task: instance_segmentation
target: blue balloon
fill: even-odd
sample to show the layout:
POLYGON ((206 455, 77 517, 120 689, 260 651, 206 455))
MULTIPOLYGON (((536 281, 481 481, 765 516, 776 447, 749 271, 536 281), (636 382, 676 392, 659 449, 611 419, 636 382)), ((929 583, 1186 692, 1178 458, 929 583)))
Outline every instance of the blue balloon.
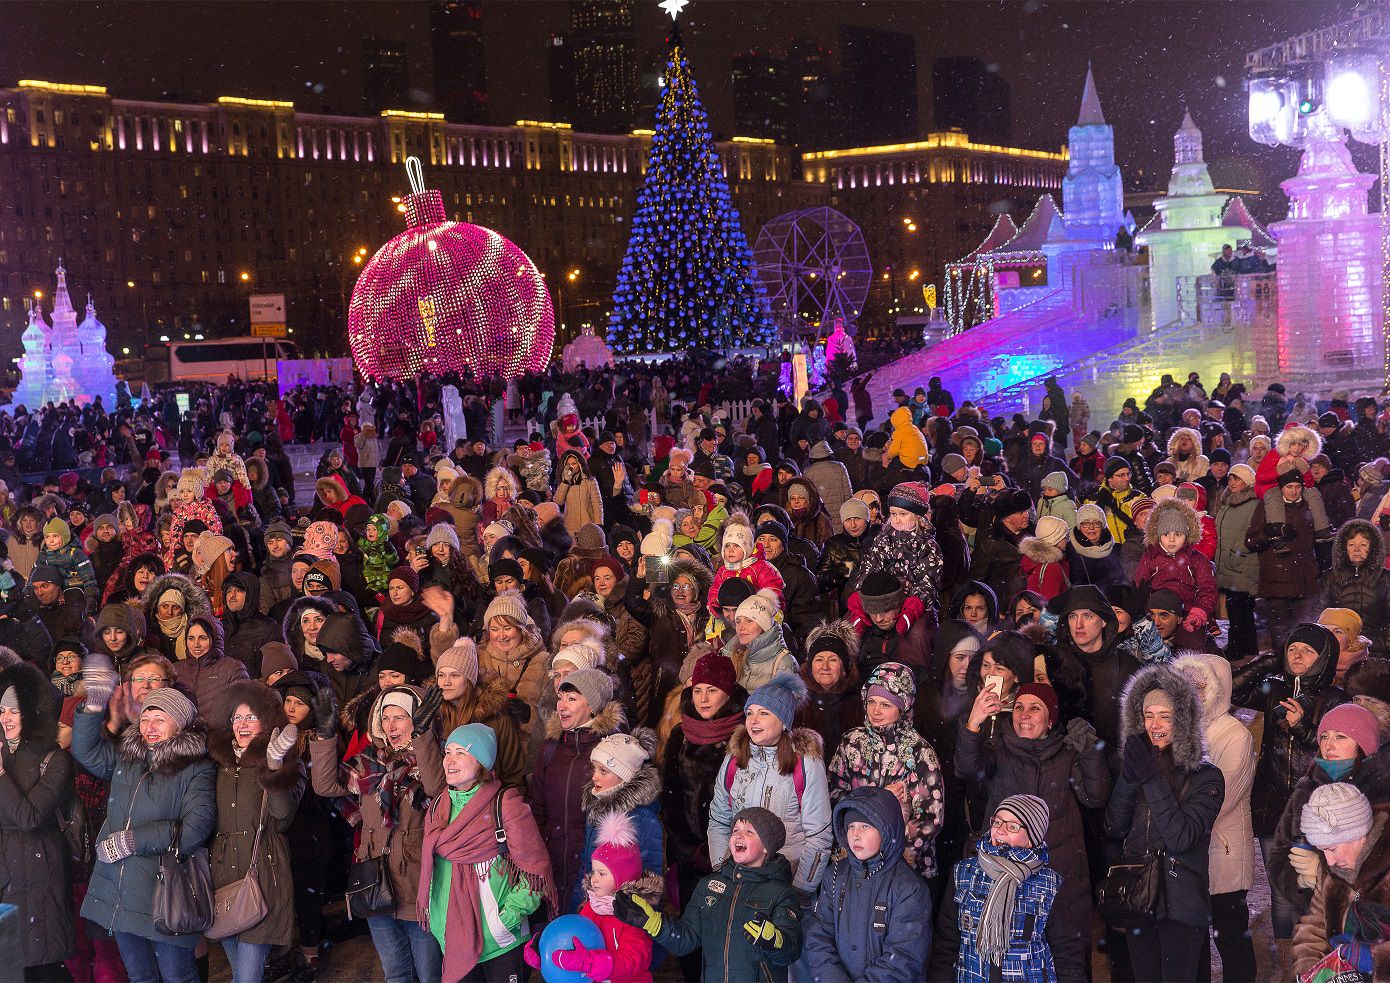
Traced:
POLYGON ((553 921, 543 930, 538 948, 541 959, 541 972, 546 983, 588 983, 589 977, 584 974, 563 970, 552 961, 552 953, 574 949, 573 939, 578 938, 588 950, 605 948, 602 932, 594 922, 579 914, 562 915, 553 921))

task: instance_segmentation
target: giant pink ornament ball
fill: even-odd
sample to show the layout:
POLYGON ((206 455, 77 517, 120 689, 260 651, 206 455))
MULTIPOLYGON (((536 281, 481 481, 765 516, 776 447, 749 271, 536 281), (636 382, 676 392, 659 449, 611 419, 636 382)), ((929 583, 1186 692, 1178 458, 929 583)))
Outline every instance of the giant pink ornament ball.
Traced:
POLYGON ((353 290, 348 316, 348 335, 353 358, 362 375, 371 380, 415 378, 422 373, 460 372, 470 368, 475 375, 513 378, 525 372, 543 370, 551 359, 554 340, 554 312, 545 281, 526 254, 507 238, 485 227, 447 220, 440 192, 418 189, 404 198, 408 228, 384 245, 365 265, 353 290))

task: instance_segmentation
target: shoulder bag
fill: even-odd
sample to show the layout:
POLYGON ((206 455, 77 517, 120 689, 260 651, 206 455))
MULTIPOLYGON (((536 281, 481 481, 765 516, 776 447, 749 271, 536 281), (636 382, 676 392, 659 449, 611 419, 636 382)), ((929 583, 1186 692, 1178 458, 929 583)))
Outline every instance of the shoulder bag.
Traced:
POLYGON ((394 829, 381 856, 352 862, 349 870, 345 899, 349 920, 356 918, 366 919, 380 914, 395 913, 395 901, 387 868, 394 829))
POLYGON ((263 793, 261 807, 251 849, 251 856, 245 876, 216 890, 213 907, 213 925, 204 933, 208 939, 226 939, 247 931, 264 920, 268 913, 268 908, 258 882, 259 851, 268 808, 268 794, 263 793))
MULTIPOLYGON (((160 857, 151 912, 155 930, 167 935, 191 935, 204 933, 213 923, 213 889, 207 849, 201 847, 185 855, 180 847, 181 821, 174 820, 170 845, 160 857)), ((148 776, 147 772, 141 778, 131 799, 132 807, 140 786, 148 776)), ((125 829, 131 828, 129 813, 125 829)))

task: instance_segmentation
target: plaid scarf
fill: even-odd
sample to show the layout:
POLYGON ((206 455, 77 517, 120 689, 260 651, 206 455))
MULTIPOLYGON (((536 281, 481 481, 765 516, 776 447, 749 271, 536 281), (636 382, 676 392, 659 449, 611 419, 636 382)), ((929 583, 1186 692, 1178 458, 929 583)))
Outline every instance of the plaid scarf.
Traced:
POLYGON ((352 798, 342 801, 340 810, 344 818, 355 828, 361 824, 360 800, 372 795, 376 796, 384 828, 393 830, 397 824, 397 806, 408 799, 417 811, 424 811, 428 802, 420 780, 418 767, 414 754, 408 749, 394 753, 387 749, 370 749, 356 755, 342 766, 346 772, 344 783, 352 798), (389 760, 383 762, 377 754, 389 754, 389 760))

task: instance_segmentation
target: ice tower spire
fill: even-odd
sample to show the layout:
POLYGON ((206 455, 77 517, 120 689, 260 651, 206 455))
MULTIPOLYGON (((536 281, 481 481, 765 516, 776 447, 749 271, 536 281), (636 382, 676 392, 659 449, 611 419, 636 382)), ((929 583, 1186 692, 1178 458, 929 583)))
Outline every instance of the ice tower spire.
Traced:
POLYGON ((1088 126, 1107 125, 1104 117, 1098 96, 1091 67, 1089 62, 1078 119, 1077 126, 1088 126))

